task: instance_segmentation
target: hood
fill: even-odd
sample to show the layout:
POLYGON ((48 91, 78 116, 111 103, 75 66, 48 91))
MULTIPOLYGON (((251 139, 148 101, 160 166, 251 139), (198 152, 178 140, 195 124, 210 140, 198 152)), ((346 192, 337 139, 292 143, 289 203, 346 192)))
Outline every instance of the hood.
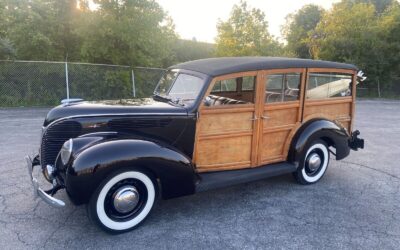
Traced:
POLYGON ((44 126, 46 126, 52 122, 64 117, 77 116, 89 116, 116 115, 120 114, 135 115, 157 116, 162 115, 187 115, 187 111, 184 107, 171 105, 173 104, 155 101, 151 98, 145 98, 143 99, 133 99, 113 100, 103 101, 81 102, 60 105, 54 108, 49 111, 44 122, 44 126))

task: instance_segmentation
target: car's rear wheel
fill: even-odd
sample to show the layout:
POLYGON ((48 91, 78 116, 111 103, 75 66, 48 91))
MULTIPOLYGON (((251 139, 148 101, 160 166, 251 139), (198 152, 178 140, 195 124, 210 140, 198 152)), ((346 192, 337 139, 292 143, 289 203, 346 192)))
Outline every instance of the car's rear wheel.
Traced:
POLYGON ((102 183, 97 189, 93 195, 88 205, 88 212, 90 217, 104 230, 111 233, 122 233, 133 229, 139 225, 149 214, 154 204, 156 195, 156 191, 154 183, 150 177, 144 173, 137 171, 126 171, 113 174, 102 183))
POLYGON ((307 185, 308 184, 312 184, 318 182, 322 178, 326 171, 329 163, 329 149, 326 143, 322 140, 315 140, 314 142, 310 143, 300 160, 299 165, 300 163, 298 170, 294 174, 295 179, 301 184, 307 185))

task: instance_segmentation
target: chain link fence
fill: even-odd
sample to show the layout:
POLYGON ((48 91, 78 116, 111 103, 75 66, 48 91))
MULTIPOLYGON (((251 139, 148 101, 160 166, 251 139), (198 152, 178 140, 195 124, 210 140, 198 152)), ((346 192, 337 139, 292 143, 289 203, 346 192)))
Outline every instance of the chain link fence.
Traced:
POLYGON ((71 98, 81 98, 85 100, 105 100, 148 97, 152 95, 154 89, 164 70, 159 68, 154 68, 134 67, 118 65, 91 64, 83 63, 50 62, 34 61, 0 61, 0 107, 41 106, 51 106, 58 105, 62 99, 71 98))
POLYGON ((372 79, 368 79, 364 82, 360 83, 357 87, 357 97, 366 98, 381 98, 396 99, 400 99, 400 77, 391 76, 388 80, 383 81, 379 78, 372 79))
MULTIPOLYGON (((106 100, 130 98, 141 98, 151 96, 157 83, 164 71, 163 69, 138 67, 133 68, 129 66, 79 63, 31 61, 0 61, 0 107, 43 106, 51 106, 58 105, 62 99, 71 98, 81 98, 85 100, 106 100)), ((400 98, 400 77, 391 77, 389 81, 382 82, 379 78, 375 79, 368 79, 357 86, 357 96, 367 98, 400 98)))

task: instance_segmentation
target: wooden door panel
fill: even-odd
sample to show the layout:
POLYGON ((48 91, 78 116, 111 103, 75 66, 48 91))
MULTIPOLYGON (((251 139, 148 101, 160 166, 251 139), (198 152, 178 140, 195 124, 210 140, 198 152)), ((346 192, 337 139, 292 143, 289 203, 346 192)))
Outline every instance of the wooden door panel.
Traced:
POLYGON ((282 107, 277 109, 269 108, 269 106, 265 108, 264 113, 264 117, 269 117, 263 123, 264 130, 265 129, 270 129, 276 126, 280 126, 293 125, 298 121, 299 106, 297 103, 294 107, 290 108, 283 106, 282 107))
POLYGON ((290 133, 291 129, 287 129, 280 131, 275 131, 265 132, 264 131, 262 140, 264 141, 262 148, 260 148, 261 161, 261 165, 266 163, 275 161, 279 161, 285 158, 284 152, 285 146, 285 144, 290 133))
POLYGON ((228 137, 218 138, 213 138, 211 137, 200 139, 198 143, 197 150, 197 162, 196 164, 198 171, 202 172, 215 170, 234 169, 246 167, 249 167, 251 163, 251 153, 252 133, 247 135, 241 135, 234 137, 232 135, 228 137))
POLYGON ((199 172, 233 169, 243 168, 251 166, 254 121, 252 119, 254 116, 254 105, 247 107, 233 107, 230 109, 223 108, 219 109, 204 109, 199 120, 198 127, 195 152, 195 162, 198 173, 199 172))
MULTIPOLYGON (((208 113, 204 112, 201 118, 201 122, 199 125, 199 135, 202 136, 211 134, 215 134, 232 133, 246 131, 251 132, 253 128, 253 124, 251 119, 254 115, 254 111, 241 111, 233 113, 227 113, 227 110, 224 110, 225 113, 213 112, 215 113, 208 113)), ((250 108, 251 110, 255 108, 250 108)))
POLYGON ((302 115, 303 89, 304 89, 306 73, 304 69, 284 69, 280 70, 269 70, 264 72, 265 76, 264 87, 265 92, 262 101, 262 125, 261 138, 259 142, 259 151, 257 159, 257 165, 261 166, 267 164, 286 160, 289 148, 289 145, 294 134, 294 130, 297 129, 301 121, 302 115), (268 92, 267 83, 268 77, 271 75, 282 75, 286 74, 287 75, 295 74, 299 75, 299 83, 298 100, 286 100, 286 97, 278 102, 266 102, 270 99, 266 98, 268 92))
POLYGON ((294 104, 265 105, 264 110, 264 117, 268 118, 263 120, 263 129, 258 161, 260 165, 286 160, 288 148, 286 144, 291 142, 287 139, 291 134, 292 130, 296 127, 299 122, 300 103, 294 104))

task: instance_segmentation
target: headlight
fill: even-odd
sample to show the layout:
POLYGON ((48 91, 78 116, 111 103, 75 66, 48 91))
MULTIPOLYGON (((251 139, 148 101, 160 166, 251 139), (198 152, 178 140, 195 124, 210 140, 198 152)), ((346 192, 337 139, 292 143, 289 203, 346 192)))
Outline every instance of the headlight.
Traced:
POLYGON ((72 139, 70 139, 66 142, 65 142, 61 149, 60 154, 62 163, 65 165, 69 162, 70 159, 72 154, 72 150, 73 144, 72 139))

